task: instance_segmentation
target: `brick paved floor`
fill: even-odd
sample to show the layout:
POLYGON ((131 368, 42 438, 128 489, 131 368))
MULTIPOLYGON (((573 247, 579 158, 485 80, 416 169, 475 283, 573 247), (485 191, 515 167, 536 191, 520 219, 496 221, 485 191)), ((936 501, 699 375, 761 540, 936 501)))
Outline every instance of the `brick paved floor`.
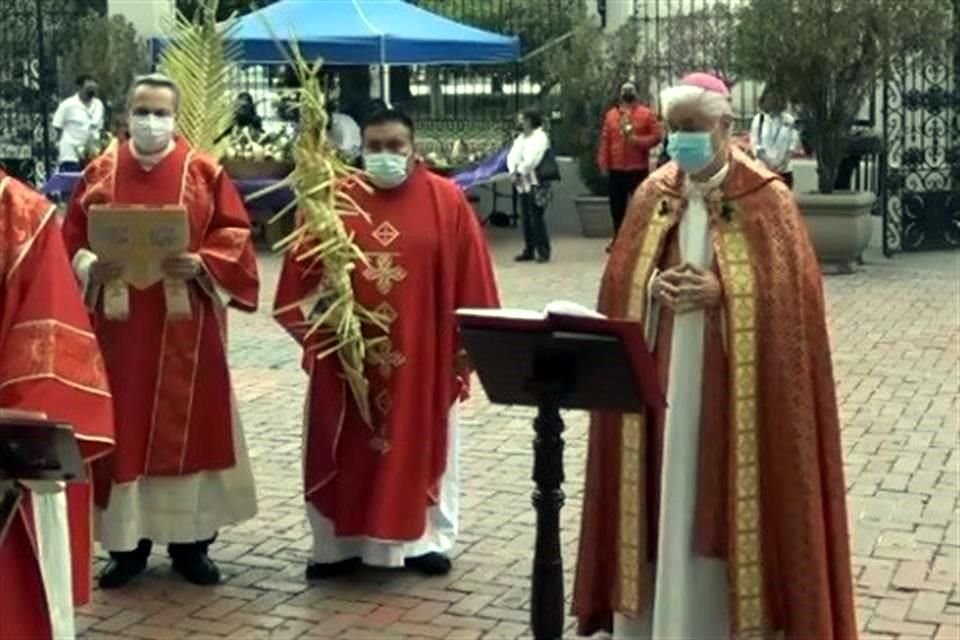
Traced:
MULTIPOLYGON (((490 638, 503 640, 527 636, 528 580, 534 521, 529 499, 531 469, 529 410, 491 406, 478 394, 463 412, 465 443, 461 536, 452 576, 430 580, 398 573, 370 571, 352 580, 308 586, 302 577, 310 541, 300 495, 300 414, 304 385, 294 344, 270 321, 268 304, 278 270, 276 257, 263 258, 265 306, 257 316, 232 315, 231 361, 259 490, 260 514, 254 521, 222 532, 213 552, 226 577, 222 587, 195 589, 172 576, 165 556, 153 555, 150 573, 122 592, 99 593, 78 619, 82 637, 163 639, 228 637, 238 640, 312 638, 490 638)), ((827 284, 843 423, 860 625, 871 638, 960 638, 958 491, 958 254, 922 259, 934 268, 918 269, 918 260, 877 261, 854 275, 829 277, 827 284)), ((535 308, 558 296, 592 305, 604 255, 602 242, 559 238, 555 264, 514 265, 515 240, 499 238, 494 242, 505 304, 535 308)), ((564 551, 569 578, 575 555, 585 451, 585 417, 568 415, 567 504, 563 514, 564 551)))

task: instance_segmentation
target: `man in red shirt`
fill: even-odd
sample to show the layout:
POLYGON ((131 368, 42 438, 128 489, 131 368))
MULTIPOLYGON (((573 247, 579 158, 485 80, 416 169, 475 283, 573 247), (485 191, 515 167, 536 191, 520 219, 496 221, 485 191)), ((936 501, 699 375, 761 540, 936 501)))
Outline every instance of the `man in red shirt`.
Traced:
POLYGON ((619 101, 605 115, 603 122, 597 160, 601 172, 609 178, 609 198, 615 233, 619 231, 630 198, 636 188, 648 176, 650 151, 662 140, 662 128, 651 108, 638 101, 636 85, 628 81, 621 86, 619 101))

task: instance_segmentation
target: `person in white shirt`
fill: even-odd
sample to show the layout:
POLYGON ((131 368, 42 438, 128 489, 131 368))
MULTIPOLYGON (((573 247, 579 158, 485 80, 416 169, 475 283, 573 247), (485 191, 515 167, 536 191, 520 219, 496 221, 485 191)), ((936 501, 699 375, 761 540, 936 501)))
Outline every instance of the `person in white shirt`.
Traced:
POLYGON ((96 81, 91 75, 82 75, 77 78, 77 93, 62 101, 54 114, 52 124, 59 137, 58 156, 58 167, 61 172, 79 172, 82 168, 80 163, 85 149, 90 142, 99 138, 104 126, 104 106, 101 100, 96 97, 98 86, 96 81))
POLYGON ((536 111, 525 111, 521 117, 521 132, 514 141, 507 158, 507 166, 520 197, 522 223, 525 245, 524 251, 516 257, 516 261, 521 262, 536 260, 541 263, 550 261, 551 247, 545 220, 545 208, 549 195, 548 187, 539 179, 537 170, 550 148, 549 138, 542 128, 542 117, 536 111))
POLYGON ((330 136, 334 145, 351 164, 359 158, 362 148, 362 140, 361 129, 355 120, 349 115, 338 111, 337 105, 333 103, 330 108, 330 136))
POLYGON ((760 99, 760 111, 754 118, 751 126, 750 141, 757 159, 773 171, 781 175, 788 186, 792 187, 793 183, 792 173, 789 169, 789 164, 793 151, 797 148, 799 141, 799 134, 796 128, 795 118, 786 111, 786 105, 782 96, 770 89, 766 89, 760 99))

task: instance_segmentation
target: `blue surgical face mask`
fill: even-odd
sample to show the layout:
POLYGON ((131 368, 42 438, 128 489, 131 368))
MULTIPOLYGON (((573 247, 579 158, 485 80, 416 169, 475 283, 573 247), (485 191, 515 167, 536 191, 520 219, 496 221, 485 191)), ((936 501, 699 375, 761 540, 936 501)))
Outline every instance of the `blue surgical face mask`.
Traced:
POLYGON ((375 187, 382 189, 391 189, 402 185, 407 179, 409 175, 409 155, 387 152, 364 152, 363 157, 364 167, 371 181, 375 187))
POLYGON ((679 131, 669 133, 667 151, 670 157, 675 160, 683 171, 689 174, 696 173, 708 166, 715 156, 713 145, 710 132, 692 132, 679 131))

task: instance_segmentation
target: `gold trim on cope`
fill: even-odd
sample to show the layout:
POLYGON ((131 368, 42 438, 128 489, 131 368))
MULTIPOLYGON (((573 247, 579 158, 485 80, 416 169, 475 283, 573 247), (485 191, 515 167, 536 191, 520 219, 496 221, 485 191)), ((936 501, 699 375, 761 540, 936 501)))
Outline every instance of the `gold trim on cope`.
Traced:
POLYGON ((726 292, 726 309, 731 344, 729 365, 731 373, 731 438, 734 445, 731 478, 733 482, 734 525, 729 560, 735 570, 731 574, 732 615, 734 630, 738 638, 766 637, 763 584, 763 569, 761 547, 756 388, 757 384, 757 353, 755 316, 757 291, 748 243, 744 234, 739 212, 735 211, 729 222, 720 225, 717 258, 726 292))
MULTIPOLYGON (((625 414, 622 419, 618 533, 618 612, 633 617, 643 614, 639 594, 641 555, 645 550, 641 545, 640 517, 646 508, 646 472, 641 463, 645 456, 645 438, 646 418, 640 414, 625 414)), ((672 200, 665 198, 655 206, 654 211, 663 211, 669 215, 653 215, 643 239, 636 265, 632 272, 627 312, 627 319, 645 322, 648 281, 655 268, 667 234, 676 222, 675 207, 672 200)))

